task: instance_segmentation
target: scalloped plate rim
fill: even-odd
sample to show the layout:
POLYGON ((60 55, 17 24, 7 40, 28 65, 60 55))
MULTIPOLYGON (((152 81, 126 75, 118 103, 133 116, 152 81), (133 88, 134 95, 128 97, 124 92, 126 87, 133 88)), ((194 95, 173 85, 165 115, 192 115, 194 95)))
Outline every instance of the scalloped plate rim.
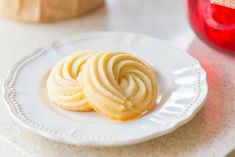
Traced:
MULTIPOLYGON (((5 103, 5 105, 13 118, 13 119, 27 129, 48 139, 59 142, 78 145, 85 146, 118 146, 134 144, 149 140, 169 133, 172 132, 181 126, 189 122, 197 113, 203 106, 206 100, 208 92, 207 77, 205 70, 201 67, 200 63, 194 58, 188 54, 182 51, 182 55, 184 55, 192 60, 197 62, 197 63, 200 67, 201 72, 205 75, 205 79, 203 80, 202 81, 205 92, 205 94, 200 98, 197 106, 187 112, 187 114, 183 117, 179 118, 170 125, 163 130, 159 132, 147 135, 147 136, 138 139, 123 141, 116 141, 112 144, 113 141, 108 140, 104 141, 100 141, 80 140, 76 141, 78 142, 71 141, 64 136, 51 135, 49 132, 45 132, 44 130, 41 130, 32 125, 30 125, 25 121, 19 117, 19 115, 13 110, 15 110, 15 106, 11 104, 11 100, 10 102, 8 95, 11 91, 12 92, 10 88, 8 86, 9 81, 13 78, 13 75, 15 75, 17 67, 28 58, 32 57, 37 54, 42 53, 40 50, 44 50, 55 44, 59 43, 68 39, 71 39, 80 35, 103 33, 113 34, 117 33, 118 34, 124 34, 139 35, 145 37, 149 37, 154 38, 154 37, 149 36, 140 34, 136 34, 127 32, 89 32, 87 33, 81 33, 71 36, 73 37, 68 37, 61 40, 56 41, 43 47, 39 48, 35 50, 31 53, 24 56, 17 62, 15 63, 9 71, 7 76, 3 84, 2 85, 3 91, 2 96, 5 103)), ((164 41, 155 38, 155 39, 156 40, 161 42, 172 48, 177 49, 175 50, 180 51, 179 49, 174 47, 164 41)))

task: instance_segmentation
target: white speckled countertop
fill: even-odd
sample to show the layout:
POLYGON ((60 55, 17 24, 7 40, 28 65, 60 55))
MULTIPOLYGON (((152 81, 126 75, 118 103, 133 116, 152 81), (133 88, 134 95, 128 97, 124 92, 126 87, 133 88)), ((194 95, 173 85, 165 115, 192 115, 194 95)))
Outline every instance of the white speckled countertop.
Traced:
POLYGON ((5 157, 43 157, 47 156, 66 157, 83 157, 81 156, 92 157, 100 156, 115 157, 125 156, 134 157, 154 157, 159 156, 163 157, 174 156, 178 157, 191 156, 195 157, 206 156, 222 157, 235 147, 235 61, 235 56, 227 55, 210 48, 198 40, 194 35, 187 23, 184 8, 184 1, 166 0, 148 0, 144 1, 140 0, 107 0, 106 6, 78 19, 65 21, 56 23, 35 25, 36 24, 25 24, 4 20, 0 20, 0 83, 2 83, 12 65, 23 56, 31 52, 31 50, 61 38, 81 32, 103 30, 126 31, 150 35, 168 41, 177 47, 188 52, 200 61, 208 73, 209 95, 205 105, 192 121, 169 134, 147 142, 131 146, 107 148, 97 147, 92 148, 75 146, 50 141, 32 133, 15 123, 5 108, 2 98, 0 98, 0 156, 5 157))

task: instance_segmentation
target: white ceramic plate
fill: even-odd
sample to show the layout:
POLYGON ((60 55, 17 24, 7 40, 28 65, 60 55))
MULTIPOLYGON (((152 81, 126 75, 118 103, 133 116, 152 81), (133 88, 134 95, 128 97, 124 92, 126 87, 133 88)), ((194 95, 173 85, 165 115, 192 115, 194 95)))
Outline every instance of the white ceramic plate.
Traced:
POLYGON ((176 49, 159 40, 147 36, 129 33, 111 32, 96 32, 92 33, 85 33, 77 35, 61 41, 56 42, 47 47, 40 49, 25 57, 12 68, 4 85, 4 99, 10 111, 15 119, 21 124, 30 130, 43 136, 50 139, 71 144, 99 146, 112 146, 132 144, 140 142, 157 137, 170 132, 189 121, 197 112, 201 108, 206 97, 208 90, 206 78, 206 74, 198 62, 187 54, 176 49), (84 49, 107 50, 116 50, 125 51, 145 60, 155 69, 159 80, 159 92, 157 102, 158 106, 154 111, 138 119, 127 122, 120 122, 109 120, 94 112, 86 112, 88 113, 66 111, 48 102, 45 92, 45 81, 51 67, 61 58, 75 51, 84 49))

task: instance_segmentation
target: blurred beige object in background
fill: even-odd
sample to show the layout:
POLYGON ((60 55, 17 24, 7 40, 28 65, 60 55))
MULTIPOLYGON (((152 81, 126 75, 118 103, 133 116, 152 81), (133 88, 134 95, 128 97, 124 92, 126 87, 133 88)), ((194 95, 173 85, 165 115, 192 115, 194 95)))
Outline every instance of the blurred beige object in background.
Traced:
POLYGON ((104 0, 0 0, 0 16, 17 20, 31 22, 48 22, 53 21, 70 18, 78 16, 88 12, 96 8, 102 4, 103 4, 104 0))

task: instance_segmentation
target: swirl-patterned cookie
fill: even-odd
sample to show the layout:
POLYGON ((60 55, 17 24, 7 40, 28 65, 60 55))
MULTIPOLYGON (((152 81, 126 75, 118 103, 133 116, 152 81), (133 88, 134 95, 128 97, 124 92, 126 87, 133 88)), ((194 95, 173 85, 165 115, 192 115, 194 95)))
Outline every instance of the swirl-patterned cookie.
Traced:
POLYGON ((63 108, 68 110, 81 111, 85 111, 92 110, 92 109, 86 97, 83 92, 83 87, 81 83, 81 77, 80 73, 88 59, 92 56, 93 52, 79 52, 66 57, 58 62, 52 69, 49 75, 47 82, 47 89, 48 95, 51 101, 52 101, 63 108))
POLYGON ((81 80, 83 88, 84 93, 90 104, 96 112, 100 113, 105 116, 112 119, 124 121, 132 119, 137 117, 149 111, 154 108, 156 102, 157 94, 157 82, 154 71, 151 68, 151 67, 142 61, 126 53, 120 52, 108 52, 104 53, 96 53, 88 60, 81 73, 81 80))

